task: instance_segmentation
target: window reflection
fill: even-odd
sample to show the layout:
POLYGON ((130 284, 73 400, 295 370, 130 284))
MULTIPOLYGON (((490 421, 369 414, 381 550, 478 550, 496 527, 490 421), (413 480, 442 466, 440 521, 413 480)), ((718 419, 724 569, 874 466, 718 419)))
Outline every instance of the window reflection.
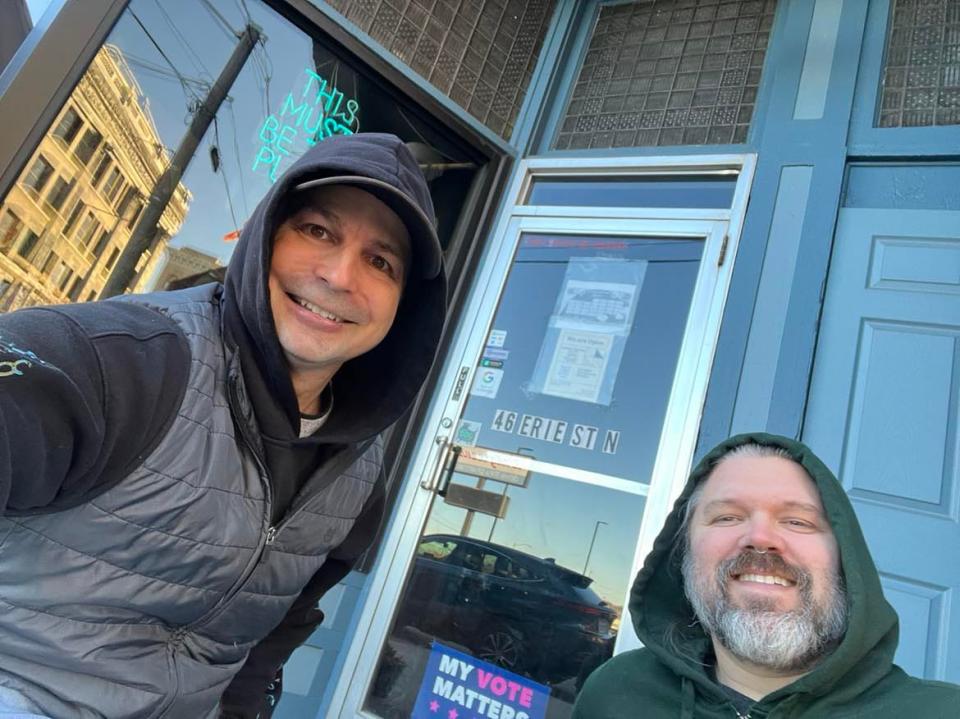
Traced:
POLYGON ((729 208, 732 204, 737 178, 735 174, 692 177, 672 176, 618 177, 548 177, 538 178, 533 181, 524 204, 556 206, 611 207, 713 208, 729 208))
POLYGON ((30 305, 98 298, 170 160, 238 43, 238 36, 249 23, 262 29, 261 41, 254 47, 192 157, 138 266, 134 291, 154 289, 155 283, 201 274, 227 263, 240 227, 272 183, 306 148, 333 134, 361 131, 392 132, 410 143, 430 178, 443 242, 449 237, 476 171, 471 152, 354 58, 344 56, 302 18, 287 19, 261 0, 212 0, 202 3, 132 0, 55 118, 0 206, 0 312, 30 305))
MULTIPOLYGON (((578 691, 590 672, 611 656, 622 613, 623 588, 630 569, 645 497, 532 472, 525 488, 485 479, 480 488, 508 495, 510 507, 502 520, 437 500, 415 553, 406 586, 365 707, 386 719, 408 718, 422 683, 430 680, 427 665, 434 642, 474 658, 478 667, 500 667, 548 688, 547 718, 569 717, 578 691)), ((456 472, 453 485, 477 487, 477 477, 456 472)))

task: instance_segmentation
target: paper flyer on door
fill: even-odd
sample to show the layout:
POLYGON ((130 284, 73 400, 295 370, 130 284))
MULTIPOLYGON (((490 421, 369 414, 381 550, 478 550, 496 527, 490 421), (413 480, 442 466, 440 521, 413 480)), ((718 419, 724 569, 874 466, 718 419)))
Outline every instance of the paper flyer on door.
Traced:
POLYGON ((550 691, 548 687, 494 665, 433 641, 431 652, 413 711, 410 719, 544 719, 550 691))
POLYGON ((626 343, 631 331, 639 296, 642 289, 648 264, 646 260, 626 260, 592 257, 574 257, 569 260, 553 313, 548 321, 535 368, 529 386, 532 391, 556 397, 603 405, 610 404, 626 343))

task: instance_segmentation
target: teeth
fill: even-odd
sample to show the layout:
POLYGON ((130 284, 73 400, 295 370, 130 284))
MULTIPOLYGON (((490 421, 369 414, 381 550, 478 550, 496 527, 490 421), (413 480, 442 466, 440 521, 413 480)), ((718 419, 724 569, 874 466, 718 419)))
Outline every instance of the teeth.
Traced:
POLYGON ((321 317, 336 322, 344 322, 341 318, 320 308, 317 306, 301 298, 294 298, 296 302, 313 313, 321 317))
POLYGON ((785 586, 791 586, 790 582, 782 577, 771 575, 748 574, 744 574, 739 576, 739 581, 746 581, 758 583, 785 586))

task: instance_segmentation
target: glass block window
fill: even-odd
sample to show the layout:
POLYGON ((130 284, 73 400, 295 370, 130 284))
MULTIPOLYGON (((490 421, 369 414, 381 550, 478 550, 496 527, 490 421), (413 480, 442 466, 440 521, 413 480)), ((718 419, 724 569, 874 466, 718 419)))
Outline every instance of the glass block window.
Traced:
POLYGON ((884 127, 926 126, 960 124, 960 3, 956 0, 893 0, 888 34, 877 126, 884 127))
POLYGON ((537 60, 556 0, 327 0, 331 5, 438 89, 504 139, 509 138, 537 60))
POLYGON ((744 143, 757 95, 763 61, 777 0, 642 0, 602 6, 586 53, 553 145, 557 149, 744 143))

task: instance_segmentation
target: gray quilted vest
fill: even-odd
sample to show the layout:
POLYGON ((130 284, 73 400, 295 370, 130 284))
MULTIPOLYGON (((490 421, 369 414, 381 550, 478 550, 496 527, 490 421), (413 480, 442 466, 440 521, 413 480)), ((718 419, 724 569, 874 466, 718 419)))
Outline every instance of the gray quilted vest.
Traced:
POLYGON ((304 503, 298 498, 291 513, 275 528, 269 527, 271 489, 251 446, 259 441, 235 357, 226 356, 220 333, 219 306, 211 286, 139 299, 173 318, 187 335, 192 357, 188 386, 176 418, 158 447, 120 483, 85 504, 53 514, 0 518, 0 686, 23 697, 37 712, 59 719, 196 718, 216 716, 218 700, 254 645, 278 624, 304 585, 324 562, 328 552, 343 541, 374 487, 383 456, 379 439, 363 450, 338 455, 306 485, 322 486, 304 503))

